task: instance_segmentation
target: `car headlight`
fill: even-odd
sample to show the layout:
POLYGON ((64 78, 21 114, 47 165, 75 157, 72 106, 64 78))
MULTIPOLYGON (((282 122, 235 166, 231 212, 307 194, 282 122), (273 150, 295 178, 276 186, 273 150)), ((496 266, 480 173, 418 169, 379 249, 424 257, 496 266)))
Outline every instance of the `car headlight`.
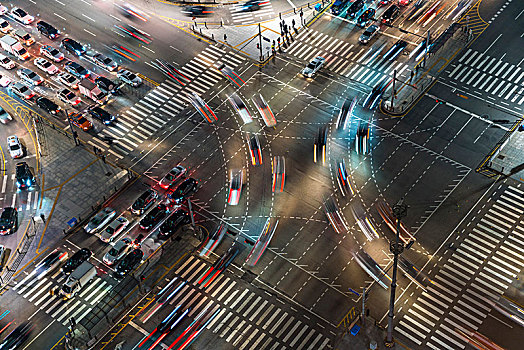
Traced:
POLYGON ((17 181, 17 183, 16 181, 17 187, 21 187, 21 183, 17 181))
POLYGON ((27 179, 29 180, 26 180, 26 185, 29 186, 30 186, 32 182, 31 179, 27 179))

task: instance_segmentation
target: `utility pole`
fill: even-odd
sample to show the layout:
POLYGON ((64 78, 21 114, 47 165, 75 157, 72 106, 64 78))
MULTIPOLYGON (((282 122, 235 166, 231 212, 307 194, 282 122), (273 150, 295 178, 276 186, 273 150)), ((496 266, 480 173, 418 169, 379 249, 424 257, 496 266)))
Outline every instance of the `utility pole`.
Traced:
POLYGON ((258 26, 259 32, 259 43, 260 57, 261 62, 263 58, 262 42, 262 39, 261 26, 259 22, 258 26))
POLYGON ((398 256, 402 253, 404 248, 403 244, 400 240, 400 220, 407 215, 407 206, 404 202, 404 200, 402 197, 399 202, 394 206, 392 210, 395 217, 397 221, 396 224, 396 238, 395 242, 390 242, 390 250, 394 255, 393 272, 393 276, 391 286, 390 304, 389 308, 388 319, 387 335, 385 341, 386 347, 390 348, 394 346, 393 337, 392 333, 393 329, 394 308, 396 287, 397 276, 398 256))
POLYGON ((74 130, 72 122, 68 112, 67 109, 64 109, 64 112, 68 121, 72 134, 75 144, 77 147, 79 144, 77 139, 77 135, 76 130, 74 130))
POLYGON ((393 111, 394 105, 394 100, 396 92, 395 90, 396 78, 396 68, 393 73, 392 91, 391 98, 391 107, 390 105, 391 111, 393 111))

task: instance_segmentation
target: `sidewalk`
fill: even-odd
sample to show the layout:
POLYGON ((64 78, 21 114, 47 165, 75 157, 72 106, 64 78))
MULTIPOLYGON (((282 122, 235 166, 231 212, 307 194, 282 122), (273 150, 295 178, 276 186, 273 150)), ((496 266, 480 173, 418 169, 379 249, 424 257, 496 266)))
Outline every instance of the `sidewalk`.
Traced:
POLYGON ((219 23, 196 22, 191 26, 191 30, 196 34, 208 40, 228 46, 241 54, 261 63, 265 62, 273 56, 273 47, 276 52, 285 47, 293 40, 292 37, 295 36, 306 27, 331 4, 327 1, 324 2, 325 6, 322 8, 322 1, 317 1, 301 8, 297 8, 281 15, 272 20, 248 25, 227 26, 223 26, 219 23), (321 6, 319 11, 314 9, 317 5, 321 6), (262 38, 258 35, 262 33, 262 38), (285 32, 287 28, 287 35, 285 32))
POLYGON ((375 324, 375 319, 366 316, 364 325, 360 320, 355 323, 359 328, 357 335, 352 335, 350 331, 349 331, 341 338, 336 339, 333 349, 338 350, 365 350, 370 349, 374 350, 399 349, 405 349, 395 341, 394 347, 388 348, 384 343, 386 336, 386 330, 375 324))

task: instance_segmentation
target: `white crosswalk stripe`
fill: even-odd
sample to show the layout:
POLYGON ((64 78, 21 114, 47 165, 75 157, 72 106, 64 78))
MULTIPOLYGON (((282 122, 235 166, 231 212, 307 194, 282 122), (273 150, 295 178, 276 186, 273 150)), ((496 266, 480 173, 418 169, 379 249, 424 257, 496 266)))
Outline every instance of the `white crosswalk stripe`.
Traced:
POLYGON ((468 48, 464 55, 459 59, 457 64, 453 65, 447 72, 450 79, 471 86, 491 95, 496 95, 519 105, 524 102, 524 98, 517 102, 521 95, 516 89, 520 88, 519 82, 524 75, 524 72, 521 72, 521 68, 497 58, 488 56, 468 48))
POLYGON ((281 307, 277 307, 265 296, 249 288, 241 287, 240 284, 223 275, 203 290, 196 282, 207 270, 210 265, 195 256, 189 256, 175 272, 179 280, 187 282, 169 302, 169 304, 180 306, 181 311, 190 308, 189 316, 196 315, 211 305, 221 309, 215 318, 208 324, 206 328, 235 347, 242 349, 276 348, 280 349, 291 348, 303 349, 308 348, 323 348, 330 342, 329 338, 306 323, 307 319, 302 319, 300 314, 291 314, 291 311, 284 311, 281 307))
POLYGON ((404 313, 396 326, 395 330, 418 345, 433 349, 464 349, 468 341, 454 330, 456 329, 468 332, 466 328, 475 330, 479 328, 490 311, 494 300, 498 300, 524 267, 524 228, 520 224, 524 210, 524 200, 521 189, 508 186, 493 200, 475 226, 464 233, 464 239, 450 257, 436 273, 431 284, 404 313))

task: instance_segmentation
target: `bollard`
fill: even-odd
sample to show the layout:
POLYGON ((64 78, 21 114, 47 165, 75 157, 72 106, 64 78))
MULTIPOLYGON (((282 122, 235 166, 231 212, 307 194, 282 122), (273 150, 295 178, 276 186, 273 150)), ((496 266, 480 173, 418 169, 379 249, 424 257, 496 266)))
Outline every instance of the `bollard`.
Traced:
POLYGON ((307 4, 309 9, 311 9, 310 4, 309 2, 308 4, 307 4))
POLYGON ((214 33, 212 33, 211 36, 213 41, 215 41, 214 37, 214 33))
POLYGON ((200 33, 202 36, 202 28, 200 28, 200 33))
POLYGON ((207 21, 205 21, 204 24, 205 28, 208 29, 207 25, 207 21))
POLYGON ((282 20, 281 12, 280 11, 279 16, 280 20, 282 20))

